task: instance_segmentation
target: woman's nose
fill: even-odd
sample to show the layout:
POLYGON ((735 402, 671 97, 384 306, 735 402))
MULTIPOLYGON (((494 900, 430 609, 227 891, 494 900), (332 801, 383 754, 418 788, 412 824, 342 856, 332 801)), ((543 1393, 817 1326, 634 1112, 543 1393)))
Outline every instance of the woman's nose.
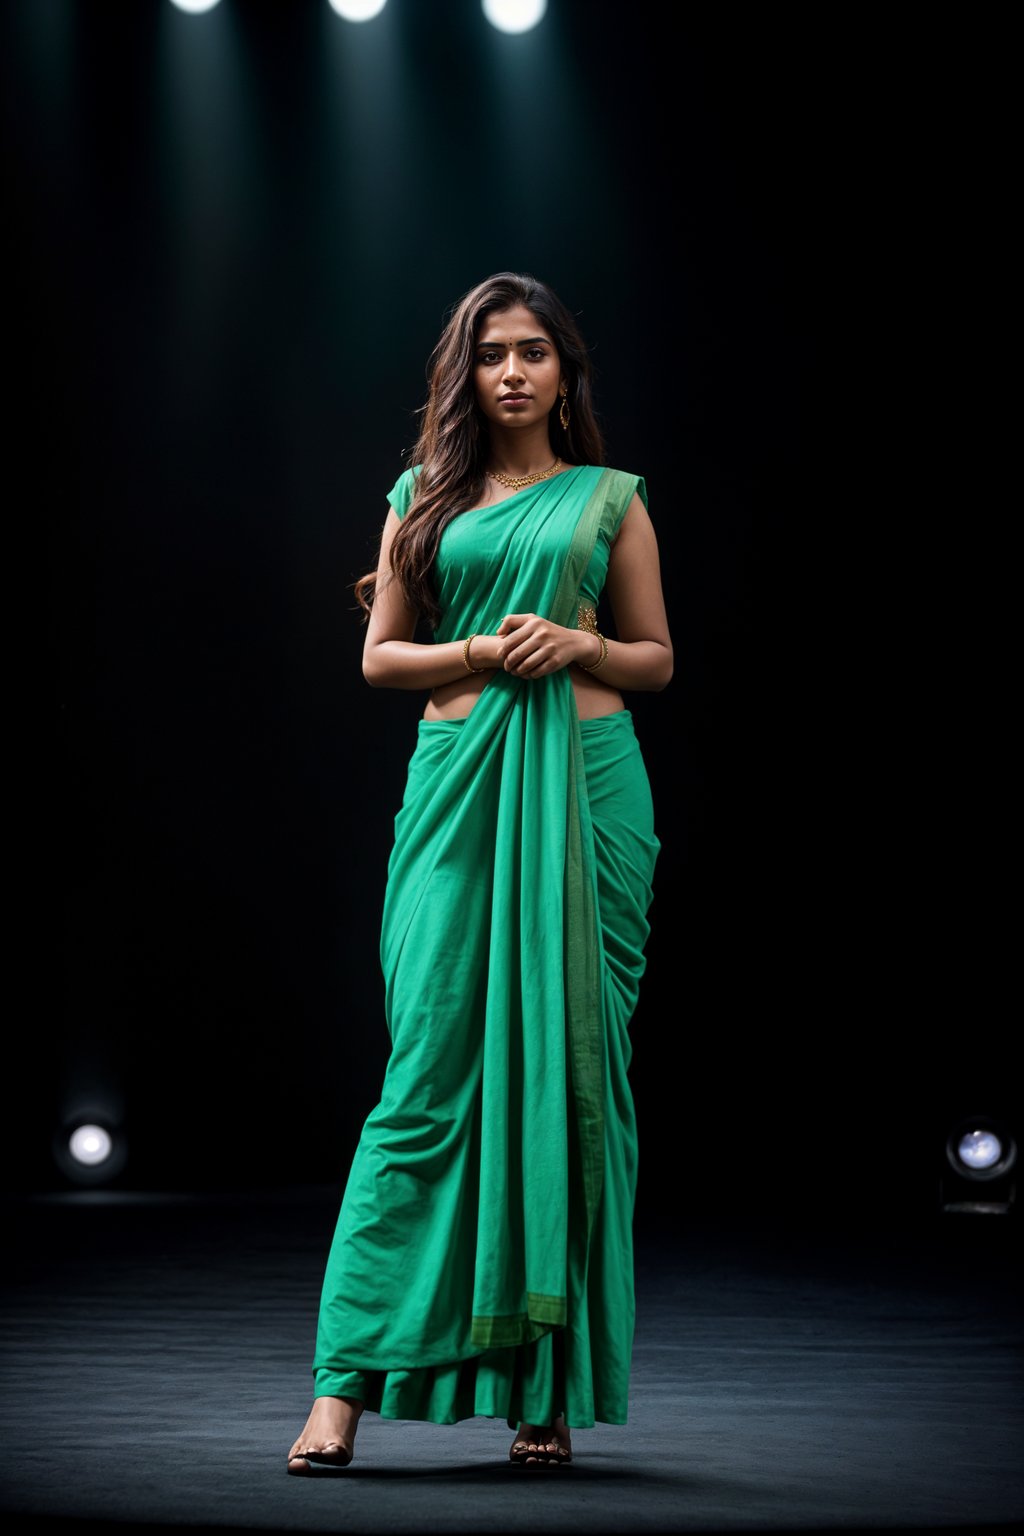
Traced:
POLYGON ((520 360, 517 353, 510 348, 508 354, 504 371, 504 378, 506 381, 511 380, 517 380, 522 378, 523 374, 520 360))

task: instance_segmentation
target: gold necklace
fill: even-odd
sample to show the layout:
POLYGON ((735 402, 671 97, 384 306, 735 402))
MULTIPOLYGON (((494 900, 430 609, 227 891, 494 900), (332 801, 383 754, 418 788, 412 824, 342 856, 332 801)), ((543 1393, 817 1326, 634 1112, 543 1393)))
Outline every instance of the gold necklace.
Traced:
POLYGON ((515 491, 550 477, 556 473, 562 465, 561 459, 557 456, 551 468, 536 473, 524 476, 512 476, 497 472, 487 472, 490 477, 515 491))

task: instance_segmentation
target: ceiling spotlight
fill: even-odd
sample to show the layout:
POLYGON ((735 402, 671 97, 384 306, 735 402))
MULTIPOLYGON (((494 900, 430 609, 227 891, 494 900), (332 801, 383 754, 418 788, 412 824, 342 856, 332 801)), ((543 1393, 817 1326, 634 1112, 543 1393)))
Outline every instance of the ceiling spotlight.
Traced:
POLYGON ((530 29, 540 22, 546 11, 547 0, 482 0, 482 9, 487 20, 498 30, 508 33, 521 33, 530 29))
POLYGON ((354 22, 361 22, 373 19, 383 10, 387 0, 329 0, 330 7, 343 19, 354 22))
POLYGON ((220 0, 171 0, 175 7, 189 14, 200 14, 211 10, 220 0))

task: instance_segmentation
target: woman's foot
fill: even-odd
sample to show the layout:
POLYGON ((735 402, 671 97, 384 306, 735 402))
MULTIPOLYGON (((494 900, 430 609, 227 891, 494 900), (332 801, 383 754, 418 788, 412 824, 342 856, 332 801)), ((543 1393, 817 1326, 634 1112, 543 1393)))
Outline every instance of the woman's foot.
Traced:
POLYGON ((572 1461, 570 1432, 565 1423, 563 1415, 559 1415, 552 1425, 537 1425, 525 1422, 521 1423, 517 1437, 510 1450, 510 1460, 519 1465, 539 1466, 564 1465, 572 1461))
POLYGON ((316 1398, 304 1428, 289 1452, 287 1470, 291 1474, 310 1475, 325 1468, 343 1468, 352 1461, 357 1423, 363 1408, 362 1403, 355 1399, 324 1396, 316 1398))

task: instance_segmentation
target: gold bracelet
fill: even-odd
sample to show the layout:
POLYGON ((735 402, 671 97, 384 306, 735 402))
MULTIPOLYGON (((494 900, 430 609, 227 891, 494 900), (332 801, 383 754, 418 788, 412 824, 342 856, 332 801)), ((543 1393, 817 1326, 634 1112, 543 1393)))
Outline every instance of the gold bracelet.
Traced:
POLYGON ((469 658, 469 651, 472 640, 476 637, 476 631, 465 640, 463 648, 463 659, 467 669, 471 673, 479 673, 486 669, 482 667, 478 668, 471 665, 469 658))
POLYGON ((597 637, 601 644, 601 654, 597 662, 590 666, 586 666, 582 662, 578 663, 583 670, 592 671, 597 670, 607 659, 608 650, 605 638, 597 629, 597 610, 592 606, 581 603, 578 608, 578 628, 597 637))
POLYGON ((598 660, 592 665, 588 666, 582 663, 578 663, 582 669, 591 672, 596 671, 607 660, 608 652, 608 646, 607 641, 603 634, 595 629, 586 631, 596 636, 599 640, 601 645, 601 654, 598 660))

